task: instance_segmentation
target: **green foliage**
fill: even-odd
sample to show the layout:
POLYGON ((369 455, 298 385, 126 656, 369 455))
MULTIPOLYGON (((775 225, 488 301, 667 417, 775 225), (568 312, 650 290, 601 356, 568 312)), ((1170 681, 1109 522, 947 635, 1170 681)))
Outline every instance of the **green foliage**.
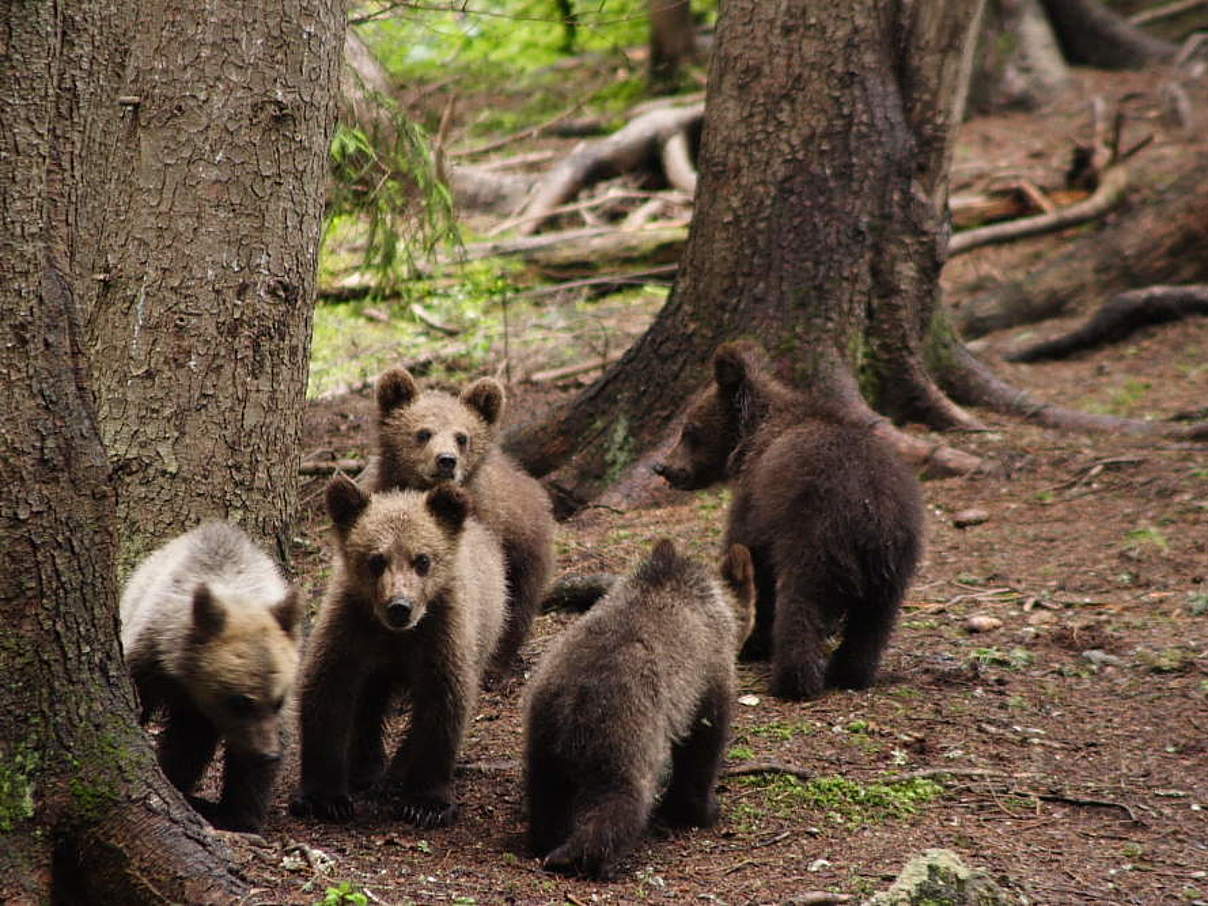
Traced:
POLYGON ((339 216, 362 215, 367 231, 364 241, 363 265, 374 274, 379 292, 391 289, 412 271, 416 252, 429 253, 441 242, 459 242, 451 194, 438 178, 429 140, 422 128, 401 114, 392 100, 378 94, 371 97, 383 117, 383 127, 371 135, 356 125, 338 124, 332 142, 330 154, 331 183, 329 188, 325 239, 329 239, 339 216))
POLYGON ((805 720, 791 722, 775 720, 762 725, 752 727, 744 731, 744 735, 779 741, 788 741, 799 735, 812 735, 817 729, 812 722, 805 720))
POLYGON ((1136 551, 1145 546, 1153 546, 1165 553, 1169 546, 1165 537, 1159 529, 1153 526, 1145 526, 1145 527, 1129 531, 1126 535, 1128 549, 1136 551))
POLYGON ((324 897, 317 902, 317 906, 367 906, 369 901, 367 896, 360 887, 355 887, 349 882, 340 882, 337 886, 326 888, 324 897))
POLYGON ((933 780, 915 778, 865 784, 844 777, 832 776, 817 777, 804 782, 792 775, 776 774, 740 778, 740 782, 764 791, 768 805, 784 816, 801 807, 823 811, 830 822, 848 827, 902 818, 916 813, 919 807, 939 797, 944 789, 933 780))
POLYGON ((731 747, 727 754, 727 759, 735 761, 746 761, 753 760, 755 756, 754 750, 748 746, 744 745, 736 745, 731 747))

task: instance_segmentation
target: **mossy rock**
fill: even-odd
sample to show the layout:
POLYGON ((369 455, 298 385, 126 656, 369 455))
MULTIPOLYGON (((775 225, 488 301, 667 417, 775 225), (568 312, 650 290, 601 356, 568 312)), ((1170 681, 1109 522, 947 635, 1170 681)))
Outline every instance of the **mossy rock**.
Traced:
POLYGON ((969 868, 953 851, 942 849, 929 849, 908 863, 890 888, 869 900, 867 906, 1014 906, 1018 902, 1003 890, 984 871, 969 868))

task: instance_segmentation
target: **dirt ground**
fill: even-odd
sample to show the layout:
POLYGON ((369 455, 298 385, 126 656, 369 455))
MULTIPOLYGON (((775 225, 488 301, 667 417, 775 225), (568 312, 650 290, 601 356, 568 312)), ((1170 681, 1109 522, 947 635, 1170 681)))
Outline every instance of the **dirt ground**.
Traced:
MULTIPOLYGON (((546 873, 524 850, 518 709, 520 686, 484 693, 461 756, 459 821, 449 829, 421 832, 363 809, 354 823, 340 826, 294 821, 283 807, 296 781, 296 765, 287 770, 263 839, 229 838, 237 862, 256 887, 253 903, 313 904, 344 882, 380 903, 572 904, 649 902, 784 903, 813 890, 851 895, 853 903, 886 886, 909 858, 928 847, 947 847, 990 874, 1021 901, 1034 904, 1208 904, 1208 454, 1202 444, 1058 433, 983 414, 994 430, 944 439, 1002 464, 1002 474, 927 482, 927 549, 876 686, 865 693, 836 692, 804 705, 768 697, 766 665, 743 663, 728 770, 774 760, 789 772, 722 777, 722 819, 715 829, 674 832, 653 828, 614 883, 589 883, 546 873)), ((1159 418, 1202 409, 1208 396, 1208 318, 1144 330, 1126 342, 1060 363, 1013 366, 1000 360, 1003 351, 1078 323, 1075 318, 990 335, 975 348, 1005 376, 1043 399, 1115 414, 1159 418)), ((559 572, 622 571, 663 535, 707 558, 714 556, 726 511, 724 491, 667 494, 663 505, 632 512, 590 509, 559 527, 559 572)), ((1048 125, 1018 117, 971 123, 964 131, 954 176, 995 152, 1050 170, 1079 126, 1072 107, 1059 135, 1048 125)), ((372 445, 372 405, 365 392, 311 406, 306 452, 341 457, 366 453, 372 445)), ((305 485, 307 520, 296 547, 302 578, 316 602, 327 579, 330 553, 321 506, 323 478, 305 485)), ((1009 271, 1061 245, 1059 236, 968 256, 949 280, 1009 271)), ((524 655, 530 666, 573 615, 542 615, 524 655)), ((512 389, 514 409, 525 410, 549 400, 521 384, 512 389)))

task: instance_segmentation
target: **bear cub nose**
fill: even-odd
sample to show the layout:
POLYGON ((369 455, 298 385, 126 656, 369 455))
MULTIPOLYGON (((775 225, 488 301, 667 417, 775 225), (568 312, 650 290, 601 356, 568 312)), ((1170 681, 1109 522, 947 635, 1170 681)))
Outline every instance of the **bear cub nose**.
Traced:
POLYGON ((444 477, 453 477, 457 463, 457 456, 450 454, 441 454, 436 458, 436 463, 439 474, 444 477))
POLYGON ((402 598, 398 598, 391 601, 387 606, 385 610, 387 621, 392 628, 403 628, 409 623, 412 611, 412 605, 410 601, 402 598))

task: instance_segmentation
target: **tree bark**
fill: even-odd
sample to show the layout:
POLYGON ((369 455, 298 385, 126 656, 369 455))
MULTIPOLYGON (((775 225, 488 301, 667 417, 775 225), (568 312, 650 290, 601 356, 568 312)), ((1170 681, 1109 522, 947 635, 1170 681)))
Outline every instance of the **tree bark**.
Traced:
POLYGON ((1099 0, 1042 0, 1068 63, 1111 69, 1139 68, 1173 58, 1178 49, 1175 45, 1149 35, 1109 9, 1099 0))
POLYGON ((231 903, 248 893, 205 826, 160 773, 146 736, 134 721, 134 696, 116 639, 115 500, 112 475, 99 438, 82 342, 76 294, 91 281, 87 266, 104 187, 102 181, 116 110, 112 102, 124 59, 124 37, 133 27, 133 6, 110 1, 62 6, 35 4, 8 18, 5 53, 0 59, 0 97, 5 98, 5 128, 0 131, 0 365, 0 464, 5 492, 0 498, 0 565, 6 578, 0 596, 0 832, 0 901, 7 903, 231 903))
POLYGON ((969 109, 982 114, 1013 109, 1035 109, 1049 102, 1069 85, 1069 71, 1047 17, 1038 0, 989 0, 979 35, 969 99, 969 109))
POLYGON ((212 5, 156 0, 142 7, 131 50, 121 127, 110 171, 109 200, 115 213, 99 229, 99 285, 89 324, 102 436, 116 473, 123 570, 166 538, 206 518, 231 518, 286 559, 289 530, 296 514, 301 412, 306 382, 322 203, 343 39, 342 6, 335 0, 291 0, 284 8, 235 3, 212 5))
MULTIPOLYGON (((941 427, 975 427, 979 423, 945 398, 927 373, 921 355, 928 332, 945 318, 936 306, 937 282, 947 243, 947 178, 954 124, 962 109, 971 53, 970 37, 980 4, 934 0, 913 4, 876 0, 806 10, 797 3, 732 0, 722 7, 709 80, 695 215, 674 291, 653 325, 616 366, 545 424, 524 427, 510 437, 508 447, 533 472, 544 475, 572 460, 554 480, 580 499, 593 494, 666 438, 686 399, 704 382, 708 358, 719 342, 747 335, 763 342, 791 381, 842 417, 877 422, 864 397, 897 418, 913 417, 941 427)), ((918 462, 946 462, 946 451, 883 425, 918 462)), ((974 457, 955 458, 958 469, 978 465, 974 457)))
POLYGON ((1184 171, 1153 198, 1145 199, 1104 228, 1071 240, 1065 250, 1037 268, 955 304, 952 318, 964 337, 972 339, 993 331, 1069 313, 1087 311, 1117 293, 1154 284, 1196 283, 1208 280, 1208 257, 1202 253, 1208 242, 1208 154, 1192 158, 1184 171))
POLYGON ((672 92, 678 85, 681 65, 693 60, 696 55, 695 26, 689 0, 649 0, 650 39, 649 82, 652 92, 672 92))

